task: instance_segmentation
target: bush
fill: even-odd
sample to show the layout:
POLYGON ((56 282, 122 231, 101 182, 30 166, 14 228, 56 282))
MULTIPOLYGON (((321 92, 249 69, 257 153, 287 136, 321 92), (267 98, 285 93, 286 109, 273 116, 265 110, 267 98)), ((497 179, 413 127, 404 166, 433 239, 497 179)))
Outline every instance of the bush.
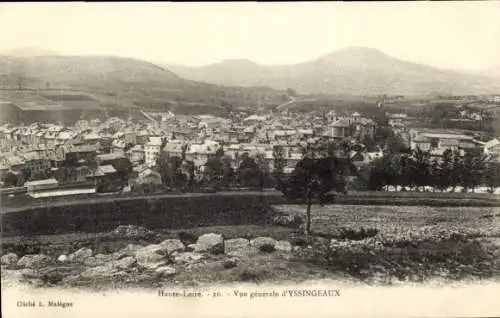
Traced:
POLYGON ((275 251, 276 250, 274 245, 272 244, 264 244, 259 247, 259 249, 260 251, 266 253, 271 253, 275 251))

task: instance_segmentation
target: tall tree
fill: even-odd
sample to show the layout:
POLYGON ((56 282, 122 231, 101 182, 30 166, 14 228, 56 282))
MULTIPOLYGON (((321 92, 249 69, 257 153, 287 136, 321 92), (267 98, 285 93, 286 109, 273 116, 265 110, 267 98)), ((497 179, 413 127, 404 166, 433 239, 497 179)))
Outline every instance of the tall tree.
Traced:
POLYGON ((345 184, 340 177, 345 169, 345 163, 338 158, 334 157, 314 158, 306 157, 298 162, 288 182, 284 186, 282 190, 286 197, 290 199, 298 199, 304 201, 307 207, 306 214, 307 217, 306 222, 305 234, 311 234, 311 207, 313 198, 318 198, 320 203, 324 203, 328 197, 327 194, 334 189, 338 192, 347 193, 345 184))

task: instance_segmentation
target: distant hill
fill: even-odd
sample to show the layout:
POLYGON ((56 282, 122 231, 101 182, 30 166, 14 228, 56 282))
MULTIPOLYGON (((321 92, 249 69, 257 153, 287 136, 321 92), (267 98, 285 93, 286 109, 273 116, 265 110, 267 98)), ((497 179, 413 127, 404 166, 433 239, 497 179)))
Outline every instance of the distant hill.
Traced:
POLYGON ((444 70, 405 61, 392 57, 376 49, 360 47, 352 47, 325 55, 313 60, 297 64, 276 66, 260 65, 248 60, 226 60, 218 63, 200 67, 188 67, 176 65, 167 65, 166 68, 188 79, 213 83, 221 85, 244 86, 264 86, 280 89, 292 88, 300 93, 370 95, 388 94, 395 95, 423 95, 435 93, 442 94, 469 94, 499 92, 500 83, 485 76, 467 74, 454 71, 444 70))
POLYGON ((261 87, 255 88, 225 87, 185 79, 172 72, 154 64, 136 59, 107 56, 40 56, 20 57, 3 55, 0 59, 0 99, 17 102, 21 100, 30 102, 30 106, 57 102, 68 107, 89 105, 88 99, 95 101, 103 107, 113 106, 117 108, 137 107, 186 113, 214 113, 227 112, 233 109, 253 109, 281 104, 286 100, 285 92, 261 87), (25 94, 29 91, 38 93, 34 94, 25 94), (78 98, 82 103, 75 103, 78 98), (35 95, 39 100, 33 100, 35 95))

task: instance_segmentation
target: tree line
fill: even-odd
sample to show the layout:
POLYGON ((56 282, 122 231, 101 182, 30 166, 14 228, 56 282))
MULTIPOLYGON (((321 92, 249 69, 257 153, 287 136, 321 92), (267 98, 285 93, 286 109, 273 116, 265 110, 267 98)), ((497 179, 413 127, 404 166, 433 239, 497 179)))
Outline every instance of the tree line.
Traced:
POLYGON ((422 191, 427 187, 431 187, 435 191, 454 191, 458 187, 462 187, 464 191, 470 190, 474 191, 478 186, 487 186, 492 193, 495 187, 500 186, 500 163, 485 156, 469 153, 462 155, 457 151, 449 149, 445 150, 440 158, 432 158, 429 152, 419 149, 385 153, 383 157, 375 160, 367 166, 360 169, 360 175, 364 182, 367 190, 387 190, 389 186, 401 187, 403 191, 411 189, 422 191))

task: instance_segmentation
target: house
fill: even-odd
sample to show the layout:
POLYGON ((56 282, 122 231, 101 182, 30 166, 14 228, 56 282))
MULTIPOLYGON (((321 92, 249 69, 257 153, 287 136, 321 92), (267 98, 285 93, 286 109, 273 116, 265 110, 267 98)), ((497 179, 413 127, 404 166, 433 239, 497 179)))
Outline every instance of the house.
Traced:
POLYGON ((92 173, 86 176, 87 181, 88 180, 92 180, 93 181, 95 185, 97 185, 104 182, 117 183, 118 179, 117 176, 117 172, 115 168, 110 164, 106 164, 108 165, 102 165, 98 166, 94 173, 92 173))
POLYGON ((485 155, 492 156, 500 156, 500 138, 493 138, 493 139, 485 143, 483 147, 483 152, 485 155))
POLYGON ((24 183, 24 187, 26 187, 28 195, 33 196, 38 192, 42 192, 48 190, 53 190, 58 188, 59 184, 57 180, 53 178, 49 178, 51 179, 38 180, 34 181, 28 181, 24 183))
POLYGON ((35 151, 31 151, 26 153, 21 154, 21 155, 24 159, 26 167, 29 169, 32 175, 37 174, 43 174, 52 167, 51 161, 51 157, 44 156, 35 151))
POLYGON ((64 152, 64 159, 67 163, 71 165, 92 163, 96 161, 97 152, 99 148, 98 144, 91 145, 85 144, 80 145, 74 145, 67 148, 64 152))
POLYGON ((112 141, 111 146, 111 152, 115 153, 119 153, 124 154, 125 152, 126 143, 124 140, 116 139, 112 141))
POLYGON ((125 155, 121 153, 108 153, 106 154, 100 154, 96 156, 96 160, 99 165, 116 165, 116 163, 124 159, 125 159, 125 155))
POLYGON ((411 149, 415 149, 419 148, 423 150, 428 151, 439 149, 443 149, 458 150, 462 149, 468 151, 475 149, 480 147, 478 143, 475 141, 473 136, 465 135, 461 133, 444 130, 430 129, 416 130, 410 130, 410 145, 411 149))
POLYGON ((323 136, 335 139, 342 139, 350 135, 350 122, 346 119, 339 119, 330 124, 327 128, 326 126, 326 131, 323 131, 323 136))
POLYGON ((152 167, 156 165, 156 160, 158 159, 161 149, 163 142, 162 138, 160 137, 150 137, 149 141, 144 145, 145 161, 146 165, 150 167, 152 167))
POLYGON ((137 184, 150 184, 161 185, 162 183, 162 179, 160 173, 153 169, 149 167, 145 167, 138 171, 137 170, 138 175, 137 178, 135 178, 133 182, 137 184))
POLYGON ((145 161, 145 153, 144 146, 138 144, 128 150, 126 153, 127 158, 129 159, 131 163, 135 165, 141 163, 145 161))
POLYGON ((216 151, 220 148, 220 144, 218 142, 210 140, 206 140, 199 144, 189 144, 186 150, 185 159, 194 163, 195 167, 200 167, 204 166, 208 159, 211 155, 215 155, 216 151))

